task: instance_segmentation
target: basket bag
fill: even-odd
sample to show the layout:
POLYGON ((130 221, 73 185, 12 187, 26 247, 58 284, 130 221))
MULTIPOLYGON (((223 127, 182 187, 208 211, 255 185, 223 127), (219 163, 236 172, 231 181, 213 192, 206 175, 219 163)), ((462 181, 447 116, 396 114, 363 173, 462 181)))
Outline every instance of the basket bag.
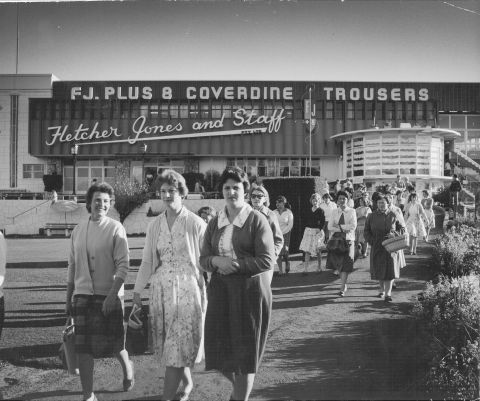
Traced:
POLYGON ((408 236, 404 234, 401 234, 397 236, 392 238, 387 239, 382 242, 382 246, 390 253, 400 251, 398 250, 406 249, 409 245, 409 243, 408 236))

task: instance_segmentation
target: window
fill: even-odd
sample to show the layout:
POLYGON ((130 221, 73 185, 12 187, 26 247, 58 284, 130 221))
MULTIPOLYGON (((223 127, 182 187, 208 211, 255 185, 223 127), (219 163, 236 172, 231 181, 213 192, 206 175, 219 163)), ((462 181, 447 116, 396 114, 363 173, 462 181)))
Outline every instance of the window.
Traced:
POLYGON ((364 118, 364 104, 362 101, 359 101, 355 102, 355 119, 359 120, 363 120, 364 118))
POLYGON ((353 119, 355 118, 354 111, 354 103, 352 102, 348 102, 347 105, 347 119, 353 119))
POLYGON ((23 178, 26 179, 33 179, 42 178, 44 174, 44 165, 42 164, 24 164, 23 167, 23 178))
POLYGON ((326 107, 325 118, 328 119, 333 119, 333 110, 334 106, 332 101, 327 101, 326 103, 326 107))
POLYGON ((216 101, 212 103, 212 118, 214 119, 218 119, 222 117, 222 105, 220 102, 216 102, 216 101))
POLYGON ((343 120, 344 116, 344 102, 338 101, 335 106, 335 114, 334 118, 337 120, 343 120))

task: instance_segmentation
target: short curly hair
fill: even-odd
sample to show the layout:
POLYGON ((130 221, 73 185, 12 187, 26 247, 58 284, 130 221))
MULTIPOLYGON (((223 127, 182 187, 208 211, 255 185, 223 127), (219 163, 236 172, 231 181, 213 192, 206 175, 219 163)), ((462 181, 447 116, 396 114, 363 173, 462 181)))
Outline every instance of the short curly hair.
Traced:
POLYGON ((337 201, 340 196, 344 196, 348 201, 350 198, 351 197, 349 192, 347 191, 341 190, 336 193, 336 199, 337 201))
POLYGON ((156 187, 159 188, 165 184, 176 187, 178 192, 182 197, 186 197, 188 194, 188 188, 186 184, 185 178, 179 173, 171 169, 167 169, 162 172, 156 179, 156 187))
POLYGON ((92 184, 87 191, 86 196, 86 208, 89 214, 90 212, 91 214, 91 205, 93 198, 94 193, 96 192, 107 193, 112 199, 114 196, 114 191, 113 187, 109 184, 105 182, 97 183, 92 184))
POLYGON ((247 194, 250 188, 250 183, 247 174, 240 168, 236 166, 230 166, 225 169, 220 177, 219 182, 219 191, 221 192, 225 183, 228 179, 231 179, 242 184, 244 188, 244 192, 247 194))

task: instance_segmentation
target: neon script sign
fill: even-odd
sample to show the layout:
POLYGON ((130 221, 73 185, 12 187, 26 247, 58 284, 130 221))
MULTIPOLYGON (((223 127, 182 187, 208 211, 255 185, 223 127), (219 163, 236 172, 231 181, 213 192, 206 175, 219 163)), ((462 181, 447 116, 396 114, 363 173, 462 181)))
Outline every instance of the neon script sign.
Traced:
POLYGON ((89 145, 109 143, 119 143, 126 142, 132 145, 140 141, 176 139, 245 134, 268 133, 278 133, 282 122, 285 118, 284 109, 275 109, 272 115, 257 115, 254 111, 250 111, 240 108, 234 112, 233 125, 239 129, 216 131, 224 127, 225 113, 219 119, 204 121, 196 121, 191 124, 191 133, 183 133, 184 127, 182 122, 162 125, 150 125, 146 117, 142 116, 133 121, 129 135, 125 135, 116 127, 111 126, 105 129, 100 129, 98 120, 92 127, 81 124, 75 129, 71 130, 68 124, 63 126, 52 126, 46 127, 51 134, 50 139, 45 142, 47 146, 52 146, 57 143, 74 142, 80 145, 89 145))

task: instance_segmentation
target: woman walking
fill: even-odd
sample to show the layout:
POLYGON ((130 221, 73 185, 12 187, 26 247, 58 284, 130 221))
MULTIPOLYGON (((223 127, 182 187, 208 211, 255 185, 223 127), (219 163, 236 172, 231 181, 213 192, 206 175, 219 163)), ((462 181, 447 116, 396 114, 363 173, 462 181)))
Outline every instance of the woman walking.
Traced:
POLYGON ((349 195, 347 191, 339 191, 337 194, 337 204, 338 208, 332 213, 332 217, 329 223, 329 230, 331 234, 331 238, 337 237, 346 239, 347 248, 345 253, 337 253, 329 250, 327 257, 327 268, 332 270, 340 275, 341 282, 339 296, 343 297, 347 290, 347 282, 348 276, 353 270, 355 251, 355 232, 357 225, 356 213, 354 209, 347 206, 349 195))
POLYGON ((245 198, 250 186, 247 175, 239 167, 228 167, 222 174, 219 184, 225 200, 225 206, 209 224, 205 233, 205 237, 200 259, 203 269, 212 273, 208 291, 208 305, 205 324, 205 344, 206 370, 218 370, 231 381, 233 388, 230 399, 235 400, 248 400, 264 352, 269 326, 272 303, 272 294, 270 284, 271 275, 275 262, 275 247, 272 231, 265 216, 248 205, 245 198))
POLYGON ((278 196, 276 200, 276 208, 274 212, 277 218, 284 240, 283 247, 277 260, 277 264, 279 268, 279 273, 281 276, 284 274, 282 265, 282 261, 285 261, 285 274, 288 274, 290 270, 289 253, 290 239, 291 231, 293 227, 294 217, 286 198, 283 196, 278 196))
POLYGON ((419 237, 425 237, 427 234, 424 223, 428 219, 426 215, 422 206, 418 200, 417 194, 414 192, 409 195, 407 204, 405 208, 405 214, 406 228, 408 232, 410 239, 410 255, 416 255, 416 252, 418 240, 419 237))
POLYGON ((258 210, 260 212, 266 217, 272 231, 274 239, 275 251, 275 256, 278 257, 282 250, 284 241, 282 233, 277 217, 273 211, 268 208, 270 204, 268 191, 261 185, 257 185, 251 189, 250 194, 250 203, 254 210, 258 210))
POLYGON ((300 250, 304 252, 304 270, 303 275, 308 275, 308 269, 311 256, 318 255, 317 260, 317 271, 320 272, 324 271, 321 266, 321 251, 325 246, 325 235, 323 230, 325 223, 325 215, 323 211, 320 207, 320 195, 316 193, 311 195, 310 200, 311 207, 306 214, 306 225, 303 237, 299 247, 300 250))
POLYGON ((400 272, 400 261, 398 252, 389 253, 382 244, 385 239, 392 238, 405 232, 405 225, 398 214, 389 208, 390 202, 389 198, 383 194, 378 194, 377 199, 377 209, 367 217, 364 232, 365 238, 371 247, 370 260, 370 269, 371 279, 379 281, 380 291, 377 297, 382 298, 387 302, 392 302, 392 287, 394 279, 399 278, 400 272))
POLYGON ((425 223, 425 231, 426 229, 425 241, 429 243, 429 237, 431 229, 435 227, 435 215, 433 209, 433 204, 434 202, 428 190, 422 190, 423 199, 421 200, 421 204, 424 209, 425 214, 426 218, 425 223))
POLYGON ((333 202, 333 199, 329 192, 322 195, 322 201, 320 204, 320 208, 323 210, 325 218, 325 222, 323 230, 324 230, 325 241, 325 245, 328 241, 329 237, 328 227, 328 223, 330 220, 333 211, 337 209, 337 206, 335 202, 333 202))
POLYGON ((123 373, 123 391, 130 391, 134 385, 134 376, 133 365, 124 346, 123 303, 124 289, 123 284, 129 268, 129 251, 125 229, 120 222, 107 217, 114 191, 108 183, 96 183, 89 188, 86 195, 86 207, 90 215, 88 219, 78 224, 72 232, 68 262, 68 274, 66 304, 66 313, 73 318, 75 329, 75 349, 78 355, 80 377, 84 399, 90 401, 96 400, 93 389, 94 358, 105 357, 114 354, 120 362, 123 373))
POLYGON ((176 399, 187 400, 193 388, 191 369, 194 365, 202 360, 203 354, 202 344, 204 315, 206 308, 206 298, 204 278, 199 267, 200 248, 202 243, 206 224, 201 218, 183 206, 183 200, 189 192, 183 176, 172 170, 165 170, 158 179, 161 198, 166 207, 165 212, 156 217, 148 226, 142 260, 135 284, 133 298, 134 304, 141 308, 141 294, 147 282, 151 280, 150 311, 154 350, 158 357, 166 365, 163 396, 165 400, 176 399), (175 398, 182 378, 184 382, 184 390, 175 398))
POLYGON ((357 222, 357 226, 355 234, 356 247, 359 248, 360 253, 363 258, 366 258, 368 255, 368 244, 364 237, 364 229, 367 216, 372 212, 370 208, 368 198, 368 193, 363 193, 367 196, 362 195, 359 199, 359 205, 356 209, 357 222))

